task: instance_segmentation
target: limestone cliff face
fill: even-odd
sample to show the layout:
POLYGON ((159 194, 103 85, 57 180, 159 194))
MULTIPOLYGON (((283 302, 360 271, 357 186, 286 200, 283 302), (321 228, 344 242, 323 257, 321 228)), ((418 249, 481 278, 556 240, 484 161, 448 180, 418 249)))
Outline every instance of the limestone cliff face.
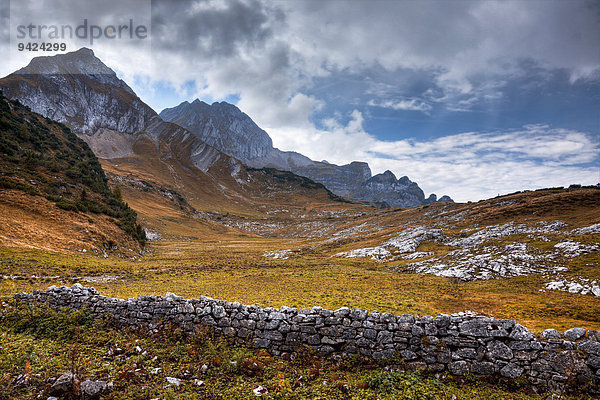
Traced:
POLYGON ((315 163, 302 167, 298 167, 291 169, 297 174, 308 177, 324 185, 335 194, 352 199, 367 200, 372 199, 359 199, 355 194, 363 188, 364 184, 371 176, 371 171, 368 164, 364 162, 355 162, 349 164, 340 166, 334 164, 322 163, 315 163))
MULTIPOLYGON (((290 171, 309 178, 324 185, 335 194, 352 199, 384 203, 393 207, 417 206, 438 201, 434 193, 427 198, 417 184, 405 176, 397 180, 393 173, 389 171, 372 177, 368 163, 357 161, 341 166, 324 162, 316 162, 299 153, 282 151, 274 147, 271 139, 268 134, 254 123, 251 118, 233 105, 224 102, 209 104, 196 100, 191 103, 185 102, 176 107, 163 110, 159 116, 165 120, 178 124, 194 133, 202 140, 229 155, 236 158, 253 167, 272 167, 290 171)), ((453 201, 447 196, 443 196, 441 201, 453 201)))
POLYGON ((159 117, 154 111, 140 100, 126 83, 117 77, 115 73, 97 58, 91 49, 83 48, 75 52, 49 57, 35 57, 29 65, 0 80, 0 86, 7 97, 19 100, 34 111, 52 119, 69 125, 76 132, 92 135, 101 128, 129 134, 141 131, 151 120, 159 117))
POLYGON ((381 174, 376 175, 367 180, 361 189, 355 193, 356 198, 364 200, 372 200, 386 203, 391 205, 416 206, 422 205, 427 203, 424 193, 418 185, 405 176, 397 180, 392 172, 388 170, 381 174))
MULTIPOLYGON (((118 78, 115 72, 98 59, 90 49, 83 48, 74 52, 47 57, 36 57, 25 67, 0 80, 0 88, 7 97, 18 100, 39 114, 66 124, 89 145, 97 156, 105 158, 115 158, 133 156, 136 142, 141 139, 155 141, 157 148, 164 145, 170 157, 180 157, 182 162, 190 161, 200 169, 206 171, 221 158, 229 158, 225 154, 197 138, 188 131, 178 125, 163 121, 154 110, 143 102, 124 81, 118 78)), ((240 162, 233 159, 235 165, 240 162)))
POLYGON ((193 103, 185 102, 176 107, 163 110, 160 115, 163 119, 177 124, 189 130, 202 140, 212 146, 245 162, 255 159, 267 157, 273 149, 273 143, 268 134, 257 126, 250 118, 235 106, 225 102, 209 104, 196 99, 193 103))

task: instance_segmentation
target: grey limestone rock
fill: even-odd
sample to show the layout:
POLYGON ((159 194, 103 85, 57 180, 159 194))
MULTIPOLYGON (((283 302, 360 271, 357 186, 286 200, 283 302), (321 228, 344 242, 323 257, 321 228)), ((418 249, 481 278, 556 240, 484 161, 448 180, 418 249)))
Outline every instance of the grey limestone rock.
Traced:
POLYGON ((534 339, 534 335, 526 328, 520 324, 516 324, 513 329, 509 336, 510 339, 521 341, 525 341, 534 339))
POLYGON ((452 374, 460 376, 465 375, 469 373, 469 367, 467 362, 465 361, 455 361, 450 364, 449 369, 452 374))
POLYGON ((553 329, 547 329, 542 332, 542 336, 547 339, 560 339, 561 337, 561 335, 557 330, 553 329))
POLYGON ((70 392, 72 392, 74 383, 77 379, 77 376, 70 372, 68 372, 61 375, 52 385, 50 389, 50 394, 55 394, 60 396, 70 392))
POLYGON ((99 399, 102 394, 107 391, 108 386, 105 381, 97 380, 86 380, 80 383, 80 392, 82 400, 95 400, 99 399))
POLYGON ((509 360, 513 358, 513 351, 505 344, 499 341, 491 341, 487 346, 488 353, 488 357, 492 360, 500 359, 509 360))
POLYGON ((464 322, 459 325, 459 330, 461 334, 467 336, 482 337, 486 337, 490 336, 490 325, 487 320, 482 318, 469 320, 464 322))
POLYGON ((496 369, 496 367, 494 363, 485 361, 474 361, 472 364, 471 368, 471 372, 475 374, 482 375, 491 375, 495 373, 496 369))
POLYGON ((500 374, 505 377, 513 379, 515 379, 519 377, 523 374, 524 369, 518 365, 514 363, 508 363, 500 370, 500 374))
POLYGON ((563 333, 564 336, 568 339, 572 341, 575 341, 580 339, 585 336, 586 332, 586 330, 582 328, 571 328, 563 333))

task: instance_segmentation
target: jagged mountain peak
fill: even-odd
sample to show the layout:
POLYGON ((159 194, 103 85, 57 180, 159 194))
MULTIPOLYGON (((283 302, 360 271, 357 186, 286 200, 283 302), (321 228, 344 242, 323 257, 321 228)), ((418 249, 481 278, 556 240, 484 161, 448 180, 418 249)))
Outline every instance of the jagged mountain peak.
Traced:
POLYGON ((375 175, 366 181, 367 184, 378 184, 390 186, 403 187, 408 187, 412 185, 418 186, 415 182, 411 181, 407 176, 403 176, 397 180, 394 173, 390 170, 386 170, 385 172, 375 175))
POLYGON ((402 176, 402 177, 398 179, 398 183, 402 185, 408 186, 409 185, 412 183, 414 183, 407 177, 409 176, 402 176))
POLYGON ((92 50, 84 47, 76 51, 68 53, 51 56, 42 56, 33 58, 27 66, 16 71, 15 74, 24 75, 84 75, 95 79, 104 84, 109 84, 126 90, 133 94, 133 90, 123 81, 119 79, 114 71, 97 58, 92 50))
POLYGON ((166 120, 170 121, 174 118, 182 118, 185 114, 188 118, 197 119, 198 117, 213 116, 217 115, 222 118, 237 118, 251 121, 253 125, 256 125, 249 116, 244 113, 235 105, 225 101, 208 103, 199 99, 196 99, 191 102, 185 100, 176 107, 166 108, 159 114, 166 120))
POLYGON ((383 173, 375 175, 368 180, 367 179, 367 183, 378 183, 390 185, 395 184, 397 181, 396 176, 389 170, 387 170, 383 173))
POLYGON ((203 101, 196 99, 190 103, 186 101, 175 107, 165 109, 160 113, 160 117, 167 121, 175 123, 189 130, 202 140, 228 154, 250 164, 251 160, 268 156, 273 150, 273 144, 269 135, 254 123, 251 118, 234 105, 224 101, 216 102, 210 105, 203 101))
POLYGON ((93 136, 100 128, 129 134, 142 131, 157 114, 148 106, 142 102, 128 85, 117 76, 115 72, 100 60, 91 49, 82 48, 73 52, 51 56, 35 57, 27 66, 0 80, 0 86, 8 98, 20 100, 34 111, 68 125, 77 132, 93 136))

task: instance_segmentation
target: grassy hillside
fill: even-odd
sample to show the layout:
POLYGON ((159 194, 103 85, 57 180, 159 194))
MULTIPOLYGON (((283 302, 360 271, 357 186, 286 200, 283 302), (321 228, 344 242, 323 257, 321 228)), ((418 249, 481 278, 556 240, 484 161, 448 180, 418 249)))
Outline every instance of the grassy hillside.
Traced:
POLYGON ((107 179, 98 160, 86 143, 80 139, 65 126, 34 113, 17 101, 10 101, 0 94, 0 189, 20 191, 31 196, 42 196, 62 210, 78 213, 102 215, 112 219, 121 229, 143 245, 145 241, 145 233, 136 220, 136 213, 122 200, 119 187, 111 191, 107 183, 107 179))

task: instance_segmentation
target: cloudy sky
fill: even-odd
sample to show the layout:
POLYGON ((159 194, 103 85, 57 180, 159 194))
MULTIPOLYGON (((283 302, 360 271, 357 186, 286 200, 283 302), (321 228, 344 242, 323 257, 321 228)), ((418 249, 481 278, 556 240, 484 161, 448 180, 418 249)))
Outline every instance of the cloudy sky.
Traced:
POLYGON ((199 1, 134 0, 128 6, 90 1, 2 1, 2 51, 12 55, 0 68, 3 76, 24 64, 31 55, 15 53, 14 25, 25 18, 77 21, 87 17, 105 24, 129 17, 151 26, 150 41, 99 41, 89 47, 135 89, 139 96, 158 111, 197 98, 208 102, 226 100, 234 103, 266 130, 280 149, 298 151, 314 159, 343 164, 355 160, 368 161, 374 174, 387 169, 418 182, 426 193, 447 194, 459 201, 475 200, 524 189, 598 183, 600 154, 600 2, 583 0, 455 1, 265 0, 199 1))

